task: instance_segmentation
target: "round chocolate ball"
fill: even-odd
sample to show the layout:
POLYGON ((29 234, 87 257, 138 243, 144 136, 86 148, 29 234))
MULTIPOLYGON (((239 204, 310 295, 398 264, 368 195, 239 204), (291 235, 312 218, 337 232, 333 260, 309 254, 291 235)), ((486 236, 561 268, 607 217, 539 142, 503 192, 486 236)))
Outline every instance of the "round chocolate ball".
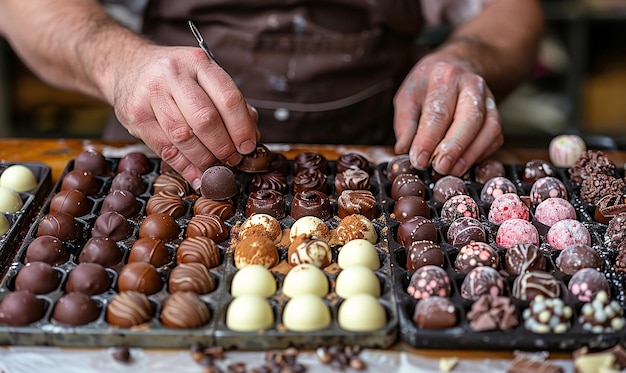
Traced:
POLYGON ((431 213, 430 208, 427 202, 423 197, 417 196, 403 196, 398 199, 395 203, 393 212, 395 220, 402 222, 408 220, 413 217, 418 216, 422 216, 426 218, 430 219, 431 213))
POLYGON ((517 191, 514 183, 505 177, 501 176, 497 176, 490 179, 484 184, 480 194, 480 200, 488 204, 492 204, 493 200, 503 194, 510 193, 516 193, 517 191))
POLYGON ((454 266, 456 271, 463 273, 468 273, 473 269, 480 266, 487 266, 495 269, 499 269, 499 258, 495 249, 485 242, 470 242, 461 248, 455 260, 454 266))
POLYGON ((378 233, 370 219, 360 214, 352 214, 341 219, 335 230, 337 243, 341 245, 345 245, 350 241, 359 239, 363 239, 373 244, 378 243, 378 233))
POLYGON ((282 194, 276 190, 268 189, 264 189, 253 192, 251 192, 246 203, 246 218, 254 214, 259 213, 271 215, 277 219, 283 219, 286 215, 285 200, 282 194))
POLYGON ((424 299, 433 296, 448 297, 451 290, 450 279, 445 270, 438 266, 434 265, 425 265, 416 270, 411 277, 407 289, 407 293, 416 299, 424 299))
POLYGON ((229 235, 228 229, 223 221, 219 216, 212 214, 203 214, 201 215, 195 215, 189 222, 187 226, 186 236, 189 237, 205 236, 210 238, 216 242, 219 243, 223 242, 228 239, 229 235))
POLYGON ((546 267, 546 259, 540 249, 534 244, 525 243, 523 244, 517 244, 512 247, 507 249, 505 255, 505 268, 507 272, 513 275, 518 275, 525 272, 532 271, 545 271, 546 267))
POLYGON ((330 219, 331 213, 331 206, 327 195, 318 191, 301 191, 303 192, 298 192, 294 195, 291 206, 291 216, 296 220, 306 216, 314 216, 324 220, 330 219))
POLYGON ((328 161, 323 155, 318 152, 312 151, 307 152, 302 152, 297 155, 294 160, 295 166, 295 171, 296 175, 299 171, 306 169, 316 169, 325 174, 328 172, 328 161))
POLYGON ((49 209, 51 213, 60 212, 68 213, 75 217, 87 215, 91 210, 92 204, 82 191, 75 189, 70 189, 68 190, 59 191, 51 200, 49 209))
POLYGON ((390 181, 394 181, 395 177, 400 174, 418 174, 418 170, 412 166, 408 154, 405 154, 396 156, 389 161, 386 168, 386 176, 390 181))
POLYGON ((272 240, 264 236, 248 236, 237 244, 234 253, 234 259, 236 267, 240 269, 248 265, 256 264, 261 265, 267 268, 270 268, 278 264, 279 258, 277 247, 272 240))
POLYGON ((209 268, 217 267, 221 262, 221 258, 220 251, 216 243, 208 237, 204 236, 196 236, 194 237, 188 237, 181 241, 176 253, 176 262, 178 265, 188 263, 200 263, 209 268))
POLYGON ((489 266, 480 266, 472 269, 465 277, 461 285, 461 296, 465 299, 476 301, 484 294, 489 294, 493 296, 502 294, 504 290, 504 280, 497 270, 489 266))
POLYGON ((36 262, 44 262, 53 266, 62 264, 68 261, 70 255, 67 247, 61 240, 54 236, 48 235, 43 235, 34 239, 28 246, 26 250, 25 263, 36 262))
POLYGON ((253 173, 265 172, 269 171, 271 165, 272 157, 272 153, 265 145, 261 144, 257 144, 255 150, 250 153, 243 156, 241 161, 238 166, 238 169, 244 172, 253 173))
POLYGON ((126 291, 118 294, 111 300, 107 307, 106 314, 106 319, 109 324, 124 328, 129 328, 140 325, 149 321, 153 316, 154 312, 152 304, 146 295, 140 292, 132 291, 126 291))
POLYGON ((339 174, 351 168, 355 167, 368 173, 370 172, 370 168, 369 161, 362 155, 358 153, 351 152, 343 154, 337 159, 336 164, 336 173, 339 174))
POLYGON ((103 176, 109 174, 111 171, 111 165, 106 159, 103 154, 97 151, 92 149, 88 149, 78 154, 74 161, 74 169, 82 170, 91 172, 94 176, 103 176))
POLYGON ((423 240, 415 241, 411 243, 407 250, 406 270, 410 271, 414 271, 424 266, 431 265, 443 267, 444 261, 444 255, 439 245, 433 241, 423 240))
POLYGON ((177 238, 180 232, 180 228, 177 224, 174 218, 167 214, 163 213, 156 213, 146 216, 146 217, 141 224, 139 230, 139 238, 146 237, 153 237, 159 239, 164 242, 171 242, 177 238))
POLYGON ((128 259, 128 263, 140 261, 147 262, 156 267, 160 267, 170 262, 171 256, 167 247, 161 240, 151 237, 142 237, 133 243, 128 259))
POLYGON ((20 269, 15 279, 15 291, 25 290, 37 294, 44 294, 49 293, 54 290, 59 286, 61 279, 61 273, 55 270, 50 264, 43 262, 29 262, 20 269))
POLYGON ((215 200, 227 200, 239 193, 239 187, 236 180, 235 175, 231 169, 225 166, 219 165, 215 165, 206 169, 203 174, 201 180, 201 193, 204 197, 215 200))
POLYGON ((22 290, 20 291, 9 292, 0 303, 0 325, 17 326, 23 326, 31 324, 39 320, 44 316, 46 309, 46 303, 41 299, 37 298, 35 294, 29 291, 22 290))
POLYGON ((76 189, 81 191, 87 195, 95 195, 99 192, 102 185, 102 181, 97 178, 91 172, 82 170, 75 169, 70 171, 63 176, 60 190, 67 190, 76 189))
POLYGON ((79 238, 82 233, 82 228, 71 214, 63 212, 56 212, 54 213, 50 213, 45 215, 40 222, 37 231, 37 236, 48 235, 56 237, 62 241, 73 241, 79 238))
POLYGON ((559 281, 550 273, 542 271, 529 271, 520 274, 515 280, 512 287, 512 295, 516 298, 525 301, 532 301, 537 296, 542 296, 548 299, 555 298, 559 298, 561 294, 561 286, 559 281))
POLYGON ((133 230, 132 227, 126 218, 121 214, 115 211, 109 211, 98 216, 94 224, 91 234, 92 237, 108 237, 116 241, 122 240, 130 236, 133 230))
POLYGON ((419 176, 414 174, 398 174, 395 178, 391 186, 390 195, 392 199, 397 200, 403 196, 418 196, 426 198, 428 188, 425 183, 421 180, 419 176))
POLYGON ((337 200, 337 214, 340 219, 353 214, 359 214, 364 216, 373 221, 378 215, 378 208, 376 203, 376 199, 372 192, 368 190, 348 190, 350 189, 342 191, 337 200))
POLYGON ((436 181, 433 188, 433 194, 432 199, 441 204, 448 200, 452 196, 464 194, 468 194, 468 190, 467 187, 462 179, 458 177, 449 175, 443 177, 436 181))
POLYGON ((203 215, 213 214, 219 216, 222 220, 226 220, 230 218, 234 215, 234 205, 232 200, 221 200, 223 201, 212 200, 205 197, 200 197, 195 200, 193 207, 193 211, 194 215, 203 215))
POLYGON ((564 183, 555 177, 550 176, 546 176, 539 179, 532 184, 530 192, 530 199, 533 204, 538 204, 547 199, 552 197, 556 197, 566 199, 568 198, 568 194, 564 183))
POLYGON ((474 174, 474 179, 477 183, 484 184, 494 177, 502 177, 506 176, 506 172, 503 163, 497 160, 489 159, 482 162, 475 166, 473 170, 474 174))
POLYGON ((569 246, 568 246, 560 252, 555 262, 558 269, 565 274, 572 275, 583 268, 593 268, 599 270, 603 270, 604 263, 598 252, 588 245, 584 244, 574 244, 569 246))
POLYGON ((140 205, 134 194, 126 190, 112 190, 105 197, 102 202, 100 213, 101 214, 111 211, 115 211, 121 214, 127 218, 131 218, 137 215, 140 210, 140 205))
POLYGON ((91 237, 85 244, 79 255, 78 259, 79 263, 98 263, 105 267, 112 267, 120 263, 123 256, 123 252, 117 244, 116 241, 108 237, 91 237))
POLYGON ((128 291, 137 291, 149 295, 154 294, 161 290, 163 286, 162 280, 158 272, 155 267, 148 263, 139 261, 137 262, 129 263, 122 267, 118 277, 117 285, 119 292, 128 291))
POLYGON ((188 329, 197 328, 208 323, 211 317, 211 313, 209 308, 196 293, 190 292, 174 292, 169 298, 165 300, 161 313, 161 321, 164 326, 179 329, 188 329))
POLYGON ((294 193, 305 191, 310 191, 314 190, 319 191, 326 194, 328 190, 327 177, 323 172, 318 169, 302 169, 295 175, 292 181, 294 193))
POLYGON ((452 222, 457 219, 463 217, 470 217, 478 219, 480 214, 479 208, 476 202, 468 195, 454 195, 444 202, 441 211, 441 217, 452 222))
POLYGON ((109 192, 116 190, 123 190, 128 191, 134 195, 134 196, 138 196, 146 191, 147 185, 143 178, 140 175, 133 171, 124 171, 116 174, 111 183, 111 186, 109 192))
POLYGON ((183 216, 186 211, 186 207, 182 198, 176 194, 166 191, 154 195, 149 198, 146 205, 146 214, 149 215, 155 213, 165 213, 176 219, 183 216))
POLYGON ((286 156, 280 153, 274 153, 273 151, 272 156, 272 161, 270 166, 270 170, 278 172, 284 175, 290 174, 289 173, 289 169, 290 169, 288 160, 287 160, 286 156))
POLYGON ((65 286, 65 290, 68 292, 79 292, 90 296, 100 294, 108 290, 112 283, 112 278, 106 270, 105 267, 97 263, 84 262, 79 264, 69 272, 65 286))
POLYGON ((486 234, 485 229, 479 220, 472 217, 460 217, 453 221, 450 225, 447 232, 447 239, 449 244, 460 248, 473 241, 482 242, 486 242, 486 234))
POLYGON ((134 172, 140 175, 144 175, 152 171, 153 165, 149 159, 144 153, 138 152, 129 152, 120 159, 116 169, 118 173, 129 170, 134 172))
POLYGON ((608 294, 610 294, 610 285, 605 275, 601 272, 593 268, 583 268, 573 274, 568 283, 568 289, 572 295, 576 296, 576 299, 582 302, 592 302, 595 297, 600 291, 604 291, 608 294))
POLYGON ((401 222, 398 228, 396 238, 397 240, 402 246, 409 247, 412 242, 424 240, 437 242, 437 232, 435 226, 431 220, 421 216, 416 216, 406 221, 401 222))
POLYGON ((190 291, 201 295, 209 293, 215 290, 216 282, 214 278, 210 273, 207 267, 201 263, 195 263, 182 263, 173 268, 169 276, 168 285, 168 289, 170 293, 181 291, 190 291))
POLYGON ((542 160, 538 159, 529 160, 525 165, 523 173, 522 182, 531 184, 539 179, 546 176, 554 176, 554 171, 553 166, 549 162, 542 160))
POLYGON ((101 305, 87 295, 76 292, 64 294, 56 303, 53 310, 52 317, 53 322, 63 325, 74 326, 78 326, 87 324, 96 320, 100 314, 101 310, 101 305))

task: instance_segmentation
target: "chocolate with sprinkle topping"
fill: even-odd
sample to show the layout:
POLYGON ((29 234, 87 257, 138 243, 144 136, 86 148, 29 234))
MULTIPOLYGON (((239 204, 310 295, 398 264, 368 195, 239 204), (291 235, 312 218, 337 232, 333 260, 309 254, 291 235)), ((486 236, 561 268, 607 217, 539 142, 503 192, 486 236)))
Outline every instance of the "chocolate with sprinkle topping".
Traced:
POLYGON ((615 175, 615 164, 605 156, 603 152, 588 150, 586 152, 582 153, 578 160, 570 167, 569 172, 570 177, 573 182, 579 185, 592 174, 603 174, 611 176, 615 175))

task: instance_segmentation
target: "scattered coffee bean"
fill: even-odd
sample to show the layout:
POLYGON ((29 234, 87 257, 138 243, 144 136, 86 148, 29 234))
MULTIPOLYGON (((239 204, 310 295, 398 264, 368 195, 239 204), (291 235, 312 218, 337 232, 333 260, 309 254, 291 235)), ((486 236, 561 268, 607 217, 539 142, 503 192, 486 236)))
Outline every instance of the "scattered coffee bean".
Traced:
POLYGON ((366 369, 366 364, 362 359, 358 357, 362 350, 360 346, 348 346, 335 345, 328 347, 320 347, 316 349, 316 354, 319 360, 322 364, 329 365, 331 369, 339 371, 344 371, 348 368, 356 370, 362 370, 366 369))
POLYGON ((365 370, 366 366, 365 362, 360 358, 355 356, 353 356, 349 361, 349 366, 351 369, 360 371, 365 370))
POLYGON ((111 356, 117 361, 123 363, 129 363, 131 359, 131 357, 130 350, 126 347, 118 347, 113 350, 111 356))

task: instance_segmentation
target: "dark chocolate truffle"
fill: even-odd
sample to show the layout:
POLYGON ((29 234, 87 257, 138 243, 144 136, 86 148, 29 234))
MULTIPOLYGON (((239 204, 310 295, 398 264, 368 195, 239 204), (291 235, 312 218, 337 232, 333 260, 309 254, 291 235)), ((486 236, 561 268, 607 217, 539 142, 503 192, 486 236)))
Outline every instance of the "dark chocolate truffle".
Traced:
POLYGON ((255 150, 250 153, 243 156, 241 161, 238 166, 238 169, 244 172, 251 173, 256 173, 265 172, 269 171, 271 165, 272 155, 271 151, 263 144, 257 144, 255 150))
POLYGON ((237 195, 239 191, 239 187, 236 180, 235 175, 231 169, 225 166, 219 165, 208 167, 203 173, 201 181, 201 193, 204 197, 215 200, 226 200, 237 195))
POLYGON ((163 191, 150 197, 147 202, 146 207, 146 214, 149 215, 155 213, 165 213, 176 219, 183 216, 186 211, 186 207, 182 198, 176 194, 167 191, 163 191))
POLYGON ((34 293, 27 291, 15 291, 13 292, 9 292, 0 303, 0 325, 19 326, 29 325, 41 319, 44 315, 46 310, 45 307, 46 303, 41 299, 37 298, 34 293))
POLYGON ((134 172, 140 175, 144 175, 152 171, 153 165, 149 159, 144 153, 138 152, 129 152, 122 157, 119 161, 117 168, 117 173, 129 170, 134 172))
POLYGON ((330 219, 331 213, 331 206, 327 195, 318 191, 304 191, 302 192, 295 193, 291 205, 291 216, 296 220, 306 216, 314 216, 324 220, 330 219))
POLYGON ((615 174, 615 164, 601 151, 588 150, 581 154, 577 161, 568 169, 568 172, 572 181, 579 185, 591 174, 604 174, 612 176, 615 174))
POLYGON ((91 234, 92 237, 108 237, 116 241, 122 240, 130 236, 133 230, 133 228, 125 217, 121 214, 115 211, 110 211, 99 215, 94 224, 91 234))
POLYGON ((165 244, 159 239, 152 237, 142 237, 133 243, 128 259, 128 263, 139 261, 147 262, 156 267, 160 267, 170 262, 171 258, 169 251, 165 244))
POLYGON ((407 293, 417 300, 434 296, 447 297, 450 295, 451 288, 450 279, 445 270, 438 266, 432 265, 426 265, 416 270, 411 277, 407 289, 407 293))
POLYGON ((416 241, 425 240, 437 242, 437 232, 435 226, 431 220, 421 216, 416 216, 406 221, 402 222, 398 227, 396 240, 402 245, 408 248, 412 242, 416 241))
POLYGON ((604 242, 609 248, 616 249, 623 244, 622 243, 626 242, 626 212, 621 212, 616 215, 610 219, 607 229, 604 236, 604 242))
POLYGON ((369 190, 352 190, 348 189, 343 191, 339 196, 337 200, 338 216, 339 218, 343 218, 349 215, 356 214, 360 214, 371 220, 375 219, 378 215, 378 210, 375 197, 369 190))
POLYGON ((603 291, 610 295, 610 287, 607 279, 603 273, 593 268, 583 268, 573 274, 568 283, 568 289, 572 295, 574 295, 580 302, 591 302, 598 292, 603 291))
POLYGON ((444 261, 443 253, 439 245, 433 241, 423 240, 419 240, 411 243, 407 250, 406 269, 409 271, 414 271, 424 266, 432 265, 436 266, 443 267, 444 261))
POLYGON ((456 309, 454 305, 450 299, 446 297, 432 296, 420 300, 417 304, 413 316, 413 321, 419 328, 426 329, 442 329, 454 327, 458 322, 458 317, 456 309))
POLYGON ((452 196, 464 194, 467 195, 468 191, 464 181, 460 178, 452 175, 444 176, 435 182, 433 189, 433 194, 432 198, 437 202, 441 204, 448 200, 452 196))
POLYGON ((278 153, 272 152, 272 161, 270 166, 270 170, 278 172, 286 176, 289 172, 289 163, 285 155, 278 153))
POLYGON ((177 239, 180 232, 180 228, 173 217, 167 214, 161 213, 153 213, 155 214, 148 215, 142 222, 139 229, 139 238, 146 237, 153 237, 161 240, 167 243, 177 239))
POLYGON ((317 190, 323 193, 327 193, 328 188, 327 183, 327 178, 324 173, 317 169, 302 169, 294 176, 293 181, 293 187, 294 193, 305 191, 317 190))
POLYGON ((143 178, 138 174, 132 171, 122 171, 124 172, 117 173, 111 182, 111 186, 109 192, 116 190, 125 190, 131 193, 135 196, 138 196, 146 191, 147 185, 143 178))
POLYGON ((91 172, 82 170, 72 170, 63 176, 60 191, 67 190, 76 189, 81 191, 87 195, 95 195, 99 192, 102 185, 102 181, 96 178, 91 172))
POLYGON ((268 189, 275 190, 281 193, 285 194, 288 189, 287 183, 285 175, 278 171, 268 171, 270 172, 258 173, 253 175, 250 181, 249 186, 249 191, 254 192, 259 190, 268 189))
POLYGON ((475 166, 473 170, 474 172, 474 179, 477 183, 484 184, 489 180, 495 177, 501 176, 502 177, 506 176, 506 172, 503 163, 497 160, 488 159, 475 166))
POLYGON ((425 183, 421 180, 419 176, 414 174, 398 174, 395 178, 391 186, 390 195, 392 199, 397 200, 403 196, 418 196, 426 198, 428 188, 425 183))
POLYGON ((120 292, 127 291, 138 291, 148 295, 154 294, 161 290, 163 283, 159 274, 155 267, 146 262, 139 261, 137 262, 129 263, 123 266, 119 274, 117 284, 118 289, 120 292))
POLYGON ((131 192, 124 190, 112 190, 103 200, 100 212, 102 214, 110 211, 114 211, 118 212, 127 218, 131 218, 137 215, 140 210, 140 205, 133 194, 131 192))
POLYGON ((347 190, 368 190, 370 185, 369 177, 368 173, 360 169, 354 167, 346 170, 336 175, 334 183, 335 189, 335 195, 340 195, 342 191, 347 190))
POLYGON ((118 294, 111 300, 107 307, 106 318, 107 322, 112 325, 124 328, 129 328, 140 325, 149 321, 153 316, 153 307, 147 296, 141 292, 131 291, 126 291, 118 294))
POLYGON ((484 185, 481 191, 480 200, 488 204, 492 204, 493 200, 501 195, 508 193, 517 193, 516 188, 512 181, 504 177, 499 177, 499 176, 488 180, 484 185))
POLYGON ((418 170, 411 165, 408 153, 396 156, 389 161, 386 168, 386 175, 389 180, 393 182, 396 176, 400 174, 418 174, 418 170))
POLYGON ((309 152, 303 152, 298 154, 295 158, 295 174, 304 169, 316 169, 325 174, 328 172, 328 161, 323 155, 318 152, 311 151, 309 152))
POLYGON ((559 198, 568 199, 568 196, 566 188, 562 181, 554 177, 546 176, 535 181, 532 185, 530 193, 530 199, 532 204, 538 204, 547 199, 556 197, 559 198))
POLYGON ((43 262, 29 262, 20 269, 15 279, 15 291, 25 290, 37 294, 44 294, 49 293, 54 290, 59 286, 61 279, 61 273, 54 269, 50 264, 43 262))
POLYGON ((585 244, 574 244, 567 247, 561 251, 556 259, 555 263, 558 269, 565 274, 572 275, 582 268, 593 268, 599 270, 603 270, 603 261, 598 252, 591 247, 585 244))
POLYGON ((460 217, 453 221, 450 225, 447 232, 447 239, 449 244, 459 248, 473 241, 482 242, 486 242, 486 234, 485 229, 479 220, 471 217, 460 217))
POLYGON ((214 241, 208 237, 204 236, 198 236, 194 237, 187 237, 180 243, 176 254, 176 264, 195 263, 200 263, 209 269, 217 266, 221 263, 220 254, 220 250, 214 241))
POLYGON ((423 197, 415 196, 403 196, 396 201, 394 205, 394 219, 401 222, 408 220, 413 217, 418 216, 422 216, 430 219, 431 214, 429 205, 423 197))
POLYGON ((195 262, 189 263, 182 263, 173 268, 169 276, 168 287, 169 292, 172 293, 180 291, 190 291, 201 295, 209 293, 215 289, 216 285, 215 279, 210 273, 206 266, 201 263, 195 262))
POLYGON ((286 215, 285 200, 281 192, 270 189, 263 189, 253 192, 251 192, 247 199, 245 216, 248 217, 256 213, 268 214, 278 219, 283 219, 286 215))
POLYGON ((219 216, 212 214, 202 214, 193 216, 191 220, 189 221, 186 232, 186 237, 207 236, 217 243, 221 243, 228 239, 229 235, 229 231, 224 222, 219 216))
POLYGON ((100 294, 108 290, 112 283, 112 278, 103 266, 97 263, 90 263, 86 262, 79 264, 69 272, 69 273, 65 287, 66 292, 79 292, 90 296, 100 294))
POLYGON ((64 212, 58 212, 54 213, 50 213, 45 215, 40 222, 37 231, 37 236, 48 235, 56 237, 62 241, 73 241, 79 238, 82 233, 82 228, 74 218, 72 215, 64 212))
POLYGON ((541 271, 529 271, 520 274, 514 281, 512 289, 512 294, 515 298, 526 301, 532 301, 536 296, 540 295, 546 298, 559 298, 561 294, 561 289, 559 281, 550 273, 541 271))
POLYGON ((494 296, 502 295, 504 288, 504 280, 497 270, 489 266, 479 266, 471 270, 465 277, 461 286, 461 295, 463 298, 475 301, 479 299, 481 295, 486 294, 494 296))
POLYGON ((161 321, 164 326, 179 329, 188 329, 197 328, 208 323, 211 317, 211 313, 209 308, 196 293, 190 292, 174 292, 169 298, 165 300, 161 313, 161 321))
POLYGON ((554 175, 554 170, 552 164, 546 161, 538 159, 534 159, 527 162, 524 168, 522 180, 525 183, 531 184, 541 178, 554 175))
POLYGON ((76 292, 63 295, 56 303, 52 315, 52 320, 58 324, 70 326, 77 326, 87 324, 96 320, 100 314, 101 310, 101 305, 87 295, 76 292))
POLYGON ((513 275, 518 275, 525 272, 532 271, 545 271, 546 267, 546 259, 540 249, 536 245, 527 243, 517 244, 512 247, 507 249, 505 255, 505 268, 507 272, 513 275))
POLYGON ((108 237, 91 237, 85 244, 79 255, 78 261, 82 263, 86 262, 91 263, 98 263, 105 267, 112 267, 120 263, 123 256, 123 252, 118 246, 115 240, 111 239, 108 237))
POLYGON ((499 258, 495 249, 485 242, 470 242, 461 248, 457 256, 456 257, 454 266, 456 271, 463 273, 467 273, 473 269, 480 266, 487 266, 495 269, 499 269, 499 258))
POLYGON ((368 173, 370 172, 370 168, 369 161, 362 155, 358 153, 351 152, 343 154, 337 159, 336 164, 336 173, 338 174, 343 172, 350 168, 355 167, 368 173))
POLYGON ((44 262, 54 266, 55 265, 59 265, 65 263, 69 258, 69 253, 67 248, 63 242, 55 236, 47 235, 43 235, 34 239, 28 246, 26 250, 25 263, 34 262, 44 262))
POLYGON ((477 204, 469 195, 454 195, 444 202, 441 212, 441 217, 450 221, 453 221, 462 217, 470 217, 478 219, 480 212, 477 204))
POLYGON ((92 203, 87 198, 83 192, 75 189, 71 189, 60 191, 51 199, 50 206, 50 213, 61 212, 68 213, 74 217, 83 216, 90 212, 92 207, 92 203))
POLYGON ((166 191, 173 193, 181 197, 185 197, 189 193, 190 187, 186 180, 179 174, 175 172, 169 172, 161 173, 155 180, 153 184, 153 194, 157 194, 161 192, 166 191))
POLYGON ((234 215, 234 206, 232 200, 224 200, 218 201, 209 199, 205 197, 200 197, 196 199, 193 207, 194 215, 209 214, 213 214, 219 216, 222 220, 226 220, 230 218, 234 215))
POLYGON ((111 165, 106 159, 103 154, 97 151, 92 149, 88 149, 78 154, 74 161, 74 169, 82 170, 91 172, 94 176, 103 176, 109 174, 111 171, 111 165))

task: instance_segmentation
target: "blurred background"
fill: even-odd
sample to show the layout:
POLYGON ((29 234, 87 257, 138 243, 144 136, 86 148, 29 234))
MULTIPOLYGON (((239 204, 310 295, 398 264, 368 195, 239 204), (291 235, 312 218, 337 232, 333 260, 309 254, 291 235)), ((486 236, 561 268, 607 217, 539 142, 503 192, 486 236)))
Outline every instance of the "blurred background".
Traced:
MULTIPOLYGON (((520 87, 499 105, 502 114, 506 140, 509 144, 544 147, 554 135, 565 133, 581 134, 589 142, 599 147, 626 149, 626 0, 544 0, 546 29, 532 79, 520 87)), ((109 110, 108 106, 97 100, 74 93, 57 90, 41 82, 17 59, 6 42, 0 38, 0 137, 37 137, 96 138, 101 135, 109 110)), ((416 43, 426 47, 434 47, 443 40, 449 31, 443 27, 429 27, 417 38, 416 43)), ((129 10, 119 5, 107 5, 110 14, 134 29, 139 27, 137 19, 129 10)))

